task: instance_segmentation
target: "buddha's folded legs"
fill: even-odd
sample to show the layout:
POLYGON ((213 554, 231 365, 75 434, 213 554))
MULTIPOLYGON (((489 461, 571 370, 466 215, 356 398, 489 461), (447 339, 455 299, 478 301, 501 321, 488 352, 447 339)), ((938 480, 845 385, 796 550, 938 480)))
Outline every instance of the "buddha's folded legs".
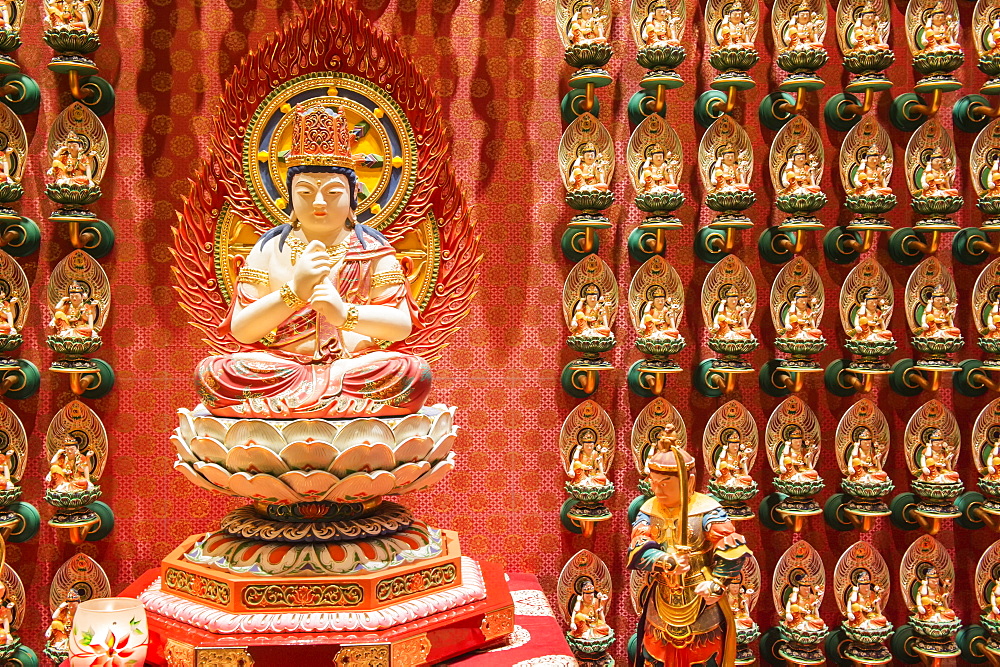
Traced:
POLYGON ((395 352, 375 352, 330 363, 307 363, 298 358, 261 351, 207 357, 197 366, 195 379, 200 398, 208 410, 217 416, 241 418, 349 418, 363 416, 389 416, 411 414, 422 408, 430 389, 432 377, 428 363, 418 356, 395 352))

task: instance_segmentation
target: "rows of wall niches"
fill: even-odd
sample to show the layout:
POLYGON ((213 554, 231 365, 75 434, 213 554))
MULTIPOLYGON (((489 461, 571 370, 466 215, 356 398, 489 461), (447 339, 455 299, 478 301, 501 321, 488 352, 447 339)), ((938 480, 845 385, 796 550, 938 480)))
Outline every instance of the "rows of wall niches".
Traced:
MULTIPOLYGON (((897 157, 875 103, 892 85, 884 72, 897 58, 889 43, 890 5, 883 0, 841 0, 834 9, 821 0, 775 0, 769 15, 775 62, 786 76, 757 108, 757 120, 775 133, 767 156, 755 155, 754 143, 730 112, 741 107, 741 93, 757 85, 749 72, 760 58, 760 10, 755 0, 709 0, 700 9, 707 60, 717 75, 695 101, 694 120, 705 129, 694 160, 707 215, 696 235, 692 255, 710 264, 699 295, 710 356, 693 370, 693 384, 704 396, 722 397, 747 380, 783 400, 770 416, 762 438, 776 493, 758 499, 758 425, 739 401, 727 401, 709 418, 700 445, 710 493, 736 522, 757 518, 769 529, 799 531, 812 516, 839 530, 869 531, 884 516, 903 529, 925 531, 904 553, 895 583, 882 556, 863 540, 850 547, 835 565, 832 590, 844 622, 829 629, 819 615, 827 587, 824 563, 812 545, 798 540, 777 562, 771 593, 781 625, 762 634, 752 615, 760 594, 760 569, 752 556, 727 588, 739 640, 737 664, 753 664, 757 654, 771 664, 821 664, 825 653, 840 664, 885 664, 894 656, 907 663, 959 655, 974 663, 1000 652, 1000 541, 978 562, 975 596, 983 617, 962 622, 950 607, 955 569, 945 549, 932 536, 950 522, 968 528, 1000 526, 1000 398, 986 405, 967 434, 982 493, 966 490, 957 471, 962 435, 952 410, 932 397, 911 415, 901 442, 891 443, 888 422, 874 401, 861 397, 840 418, 833 444, 841 474, 839 490, 820 504, 815 497, 838 483, 821 479, 816 469, 822 444, 818 417, 797 394, 815 377, 837 396, 863 395, 884 380, 900 395, 934 394, 948 378, 958 392, 975 397, 1000 386, 1000 257, 987 265, 961 300, 972 312, 976 331, 961 331, 955 316, 959 295, 949 270, 936 257, 943 235, 951 233, 954 260, 972 266, 1000 253, 990 233, 1000 230, 1000 118, 1000 25, 1000 0, 978 0, 971 17, 978 67, 987 77, 979 92, 942 108, 942 95, 963 88, 955 73, 965 61, 956 0, 910 0, 892 30, 905 30, 916 81, 912 91, 893 97, 885 120, 909 138, 903 155, 897 157), (758 349, 757 287, 745 263, 734 252, 740 234, 756 233, 759 258, 780 266, 767 305, 775 333, 775 358, 755 369, 748 357, 758 349), (822 328, 828 303, 820 276, 802 252, 817 241, 829 262, 850 266, 835 302, 844 336, 844 354, 825 368, 815 359, 828 345, 822 328), (849 83, 823 103, 823 118, 831 137, 841 137, 840 154, 827 161, 821 134, 802 113, 807 100, 826 84, 816 73, 831 57, 822 42, 833 29, 849 83), (952 218, 966 202, 954 183, 962 165, 968 166, 981 217, 980 227, 961 229, 952 218), (758 165, 772 181, 775 223, 760 231, 746 211, 765 206, 751 186, 758 165), (901 293, 869 250, 884 232, 892 261, 914 267, 901 293), (902 333, 889 327, 896 304, 903 307, 913 358, 888 363, 902 333), (891 480, 884 468, 890 446, 905 448, 909 479, 891 480), (978 133, 969 154, 958 156, 952 135, 939 118, 950 112, 956 131, 978 133), (910 614, 896 630, 883 611, 894 587, 910 614), (850 223, 826 229, 816 215, 828 205, 845 208, 850 223), (914 223, 897 229, 884 218, 908 196, 914 223), (967 336, 974 337, 981 353, 959 361, 967 336), (893 168, 903 170, 908 193, 889 184, 893 168), (832 178, 839 178, 845 198, 831 203, 832 178)), ((606 68, 612 56, 609 0, 560 0, 555 19, 571 72, 561 110, 565 128, 557 153, 568 206, 574 211, 560 242, 571 267, 564 287, 563 308, 570 348, 580 356, 562 369, 562 387, 581 402, 566 418, 559 439, 568 478, 562 517, 565 528, 588 535, 611 514, 605 504, 615 491, 608 475, 617 443, 613 421, 592 397, 616 343, 616 316, 622 304, 642 358, 627 369, 630 392, 649 400, 632 426, 628 448, 642 482, 628 514, 632 521, 651 495, 646 462, 657 451, 698 448, 677 409, 661 396, 670 374, 683 370, 672 358, 684 348, 685 286, 665 256, 671 231, 683 226, 676 213, 684 204, 682 143, 664 113, 670 92, 684 84, 676 71, 687 56, 685 33, 693 30, 684 0, 634 0, 622 9, 644 75, 627 107, 632 132, 622 161, 600 116, 600 90, 613 82, 606 68), (625 168, 642 221, 628 233, 629 254, 639 265, 622 300, 613 270, 600 255, 601 230, 612 226, 604 211, 613 204, 612 179, 625 168)), ((610 572, 598 556, 584 549, 566 562, 556 590, 574 653, 587 664, 606 665, 614 633, 604 618, 612 596, 610 572)), ((642 613, 646 588, 634 572, 629 590, 636 613, 642 613)))
POLYGON ((6 543, 24 542, 35 537, 43 520, 69 543, 73 554, 56 571, 50 587, 48 602, 52 618, 42 650, 57 664, 67 658, 73 615, 80 600, 111 595, 108 578, 98 563, 76 549, 87 541, 101 540, 112 530, 114 519, 110 506, 100 501, 100 480, 109 455, 109 441, 100 417, 85 401, 101 398, 114 388, 114 371, 108 362, 94 355, 102 349, 101 331, 108 321, 111 303, 110 284, 102 265, 115 244, 112 226, 90 208, 102 198, 101 184, 110 160, 109 137, 99 117, 114 108, 114 90, 100 75, 92 57, 100 45, 99 30, 104 7, 102 0, 53 0, 36 7, 15 0, 0 8, 0 167, 0 466, 0 605, 6 620, 0 626, 0 658, 29 667, 38 666, 38 654, 20 641, 19 634, 25 615, 24 587, 16 571, 3 558, 6 543), (47 69, 59 75, 51 80, 71 94, 72 103, 57 114, 46 135, 28 135, 21 116, 36 119, 42 100, 55 105, 60 96, 56 86, 44 96, 35 80, 22 70, 17 58, 22 27, 32 21, 41 23, 44 41, 54 52, 47 69), (61 258, 46 277, 37 263, 42 238, 41 226, 19 212, 27 181, 43 184, 53 236, 43 240, 61 249, 61 258), (57 408, 43 437, 45 452, 28 452, 28 435, 18 413, 20 403, 37 395, 40 388, 50 392, 57 408), (22 481, 30 455, 48 460, 44 499, 22 500, 22 481), (55 354, 45 383, 37 365, 20 354, 24 340, 43 341, 55 354), (57 405, 68 383, 74 397, 67 405, 57 405), (40 154, 46 156, 36 164, 30 158, 40 154), (29 322, 39 322, 39 329, 32 331, 29 322))

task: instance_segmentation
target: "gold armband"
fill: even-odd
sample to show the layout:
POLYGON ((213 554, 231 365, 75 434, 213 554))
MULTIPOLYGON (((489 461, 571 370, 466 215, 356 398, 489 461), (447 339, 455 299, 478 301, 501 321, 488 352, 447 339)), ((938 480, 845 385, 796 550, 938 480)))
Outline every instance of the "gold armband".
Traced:
POLYGON ((405 276, 401 270, 392 270, 384 272, 377 273, 372 276, 371 285, 372 288, 387 286, 391 286, 405 283, 405 276))
POLYGON ((242 282, 254 285, 265 285, 269 284, 269 275, 267 271, 254 269, 244 265, 241 269, 237 278, 238 282, 242 282))
POLYGON ((344 324, 340 328, 345 331, 350 331, 354 329, 358 323, 359 313, 358 308, 353 305, 349 306, 344 324))
POLYGON ((298 309, 305 305, 307 302, 301 299, 292 289, 289 283, 286 283, 280 288, 279 293, 281 298, 284 303, 291 308, 298 309))

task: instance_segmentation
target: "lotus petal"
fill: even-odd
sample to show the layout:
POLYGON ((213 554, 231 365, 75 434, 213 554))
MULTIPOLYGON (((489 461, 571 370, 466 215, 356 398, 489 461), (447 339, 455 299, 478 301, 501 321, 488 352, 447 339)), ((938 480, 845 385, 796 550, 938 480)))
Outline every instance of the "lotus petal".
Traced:
POLYGON ((218 464, 199 461, 193 464, 194 469, 212 483, 223 488, 231 488, 230 483, 232 474, 224 468, 218 464))
POLYGON ((380 470, 372 473, 363 472, 355 473, 340 481, 327 495, 324 500, 332 502, 356 502, 391 493, 395 486, 395 477, 390 471, 380 470))
POLYGON ((194 418, 194 428, 196 436, 206 437, 210 437, 222 442, 225 440, 225 436, 228 429, 226 425, 220 420, 213 416, 204 416, 194 418))
POLYGON ((446 460, 440 462, 433 466, 431 470, 420 477, 415 482, 403 487, 397 488, 393 493, 399 495, 415 491, 419 491, 430 487, 437 483, 454 468, 453 454, 446 460))
POLYGON ((338 451, 330 444, 326 442, 312 441, 298 441, 285 446, 281 451, 280 456, 288 465, 291 469, 306 470, 326 470, 338 455, 338 451))
POLYGON ((442 437, 451 432, 454 421, 455 408, 445 408, 436 418, 429 434, 434 441, 438 441, 442 437))
POLYGON ((181 472, 190 482, 201 488, 211 491, 220 493, 231 496, 236 494, 226 488, 220 487, 210 482, 204 477, 194 470, 189 464, 179 461, 174 461, 174 468, 181 472))
POLYGON ((340 453, 328 469, 331 472, 339 478, 344 478, 352 473, 360 471, 391 470, 395 467, 396 461, 392 451, 387 444, 379 443, 373 444, 363 443, 355 445, 340 453))
POLYGON ((182 460, 188 463, 193 463, 199 459, 191 450, 185 441, 175 433, 170 436, 170 440, 175 447, 178 454, 182 460))
POLYGON ((428 462, 435 463, 447 457, 451 451, 457 438, 457 429, 445 436, 438 441, 426 458, 428 462))
POLYGON ((339 433, 332 444, 340 451, 344 452, 352 446, 363 443, 396 443, 392 430, 383 421, 375 419, 356 419, 347 424, 339 433))
POLYGON ((394 444, 401 443, 410 437, 417 436, 427 435, 431 427, 431 418, 422 414, 412 414, 405 417, 396 424, 392 429, 395 437, 394 444))
POLYGON ((177 431, 180 438, 185 441, 190 442, 196 435, 193 418, 190 411, 184 407, 178 410, 179 425, 177 431))
POLYGON ((223 463, 228 453, 224 445, 219 441, 211 437, 202 437, 198 436, 191 443, 191 450, 200 460, 217 463, 223 463))
POLYGON ((397 463, 412 462, 425 460, 433 446, 434 442, 430 437, 424 436, 416 436, 408 439, 397 445, 393 452, 397 463))
POLYGON ((428 472, 431 468, 431 464, 425 461, 421 461, 417 463, 404 463, 392 471, 396 479, 395 485, 398 487, 409 485, 422 475, 428 472))
POLYGON ((333 487, 340 481, 337 477, 323 470, 303 471, 295 470, 281 475, 279 479, 290 487, 296 492, 310 501, 318 501, 328 494, 333 487))
POLYGON ((229 485, 232 490, 241 496, 278 504, 285 504, 305 501, 306 499, 298 494, 292 489, 276 477, 265 474, 252 474, 244 472, 233 474, 229 485))
POLYGON ((229 430, 224 440, 225 445, 230 449, 237 446, 255 444, 272 450, 277 455, 286 443, 284 439, 274 426, 263 420, 241 420, 235 423, 229 430))
POLYGON ((278 476, 290 470, 289 466, 270 449, 257 445, 240 445, 231 449, 226 458, 224 465, 230 472, 268 473, 278 476))
POLYGON ((282 432, 285 442, 290 443, 297 442, 320 441, 328 443, 334 442, 339 429, 329 422, 311 419, 293 421, 283 427, 282 432))

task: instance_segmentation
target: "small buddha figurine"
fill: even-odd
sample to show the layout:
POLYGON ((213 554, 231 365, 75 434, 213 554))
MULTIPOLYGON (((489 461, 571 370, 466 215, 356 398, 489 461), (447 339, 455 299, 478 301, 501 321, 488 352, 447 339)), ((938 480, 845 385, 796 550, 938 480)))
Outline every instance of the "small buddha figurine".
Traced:
POLYGON ((785 604, 783 615, 786 626, 793 629, 811 632, 822 631, 828 629, 818 610, 822 603, 823 587, 816 584, 809 575, 803 575, 798 584, 791 587, 791 592, 785 604))
POLYGON ((960 481, 960 476, 952 467, 952 457, 951 446, 945 440, 939 429, 934 429, 930 434, 920 453, 920 472, 919 479, 924 482, 944 484, 952 484, 960 481))
POLYGON ((583 298, 577 301, 573 308, 572 325, 570 329, 570 335, 590 337, 609 337, 613 335, 610 326, 610 316, 607 306, 601 296, 600 288, 591 282, 583 288, 583 298))
MULTIPOLYGON (((15 177, 14 172, 14 161, 12 158, 15 152, 13 148, 9 146, 0 151, 0 182, 8 184, 13 184, 21 180, 15 177)), ((0 2, 0 8, 4 4, 0 2)))
POLYGON ((888 626, 888 621, 883 612, 881 597, 882 589, 873 583, 871 573, 866 570, 860 570, 856 575, 854 583, 848 588, 846 609, 847 615, 847 625, 852 628, 864 630, 876 630, 888 626))
POLYGON ((876 146, 868 146, 865 152, 861 163, 853 176, 854 188, 850 194, 861 196, 868 195, 890 195, 894 193, 889 186, 888 180, 892 165, 891 158, 882 154, 876 146))
POLYGON ((577 45, 602 44, 607 42, 607 38, 604 34, 604 25, 601 17, 595 10, 594 4, 582 3, 578 8, 572 19, 569 31, 569 40, 571 44, 577 45))
POLYGON ((983 479, 994 482, 1000 482, 1000 437, 994 435, 992 440, 984 446, 983 457, 987 474, 983 475, 983 479))
POLYGON ((641 176, 642 192, 652 194, 679 192, 678 171, 680 163, 676 155, 659 148, 654 148, 652 152, 644 162, 641 169, 641 176))
POLYGON ((9 294, 5 283, 0 282, 0 335, 15 335, 20 332, 16 329, 16 322, 15 307, 19 300, 17 296, 9 294))
POLYGON ((936 567, 930 566, 920 578, 919 588, 915 600, 918 619, 925 622, 949 622, 956 620, 956 613, 950 607, 949 600, 952 582, 941 578, 936 567))
POLYGON ((815 155, 808 154, 803 144, 799 143, 795 148, 786 163, 781 175, 782 190, 777 195, 810 194, 823 191, 816 181, 818 162, 815 155))
POLYGON ((596 146, 592 143, 587 143, 580 147, 580 156, 573 163, 570 170, 570 190, 574 192, 582 192, 593 191, 604 192, 609 189, 605 167, 597 158, 596 146))
POLYGON ((959 190, 955 189, 953 185, 954 176, 952 166, 952 160, 944 155, 942 151, 937 151, 932 156, 920 178, 921 196, 928 197, 947 197, 960 196, 959 190))
POLYGON ((679 37, 681 30, 680 19, 672 14, 665 3, 657 2, 652 7, 643 28, 643 41, 647 47, 681 46, 681 42, 679 37))
POLYGON ((960 338, 962 334, 960 329, 954 325, 956 305, 952 303, 944 289, 937 286, 933 291, 930 301, 926 306, 919 322, 922 328, 920 335, 925 337, 940 338, 960 338))
POLYGON ((69 637, 71 633, 74 616, 81 600, 76 590, 70 589, 63 600, 52 614, 52 619, 48 628, 45 633, 47 651, 55 653, 69 654, 69 637))
POLYGON ((737 292, 734 287, 729 286, 724 289, 717 313, 713 319, 713 325, 709 335, 713 338, 727 340, 754 340, 755 336, 750 329, 750 321, 752 305, 737 292))
POLYGON ((987 178, 987 183, 988 187, 984 190, 981 196, 986 197, 1000 197, 1000 155, 991 162, 987 178))
POLYGON ((917 54, 948 52, 961 52, 961 46, 958 41, 958 21, 952 16, 946 14, 942 5, 938 4, 925 23, 923 33, 923 47, 917 54))
POLYGON ((12 627, 16 610, 15 604, 10 598, 7 586, 0 580, 0 646, 8 646, 18 641, 13 632, 12 627))
POLYGON ((776 459, 778 463, 778 478, 787 482, 809 482, 821 479, 814 467, 815 463, 816 449, 812 442, 805 440, 803 429, 795 425, 789 434, 788 439, 780 443, 776 459))
POLYGON ((352 147, 354 140, 345 117, 330 107, 293 108, 292 141, 287 159, 287 185, 292 207, 290 223, 279 225, 263 235, 252 249, 238 277, 229 313, 220 327, 250 351, 206 357, 194 373, 199 397, 212 415, 235 418, 345 418, 412 414, 422 407, 430 391, 432 378, 428 363, 417 355, 382 349, 382 344, 404 340, 421 323, 419 310, 393 246, 378 231, 357 222, 358 184, 352 147))
POLYGON ((724 510, 714 498, 695 491, 695 459, 677 446, 670 451, 653 455, 649 460, 650 482, 654 497, 647 500, 639 510, 633 523, 628 556, 628 568, 650 573, 651 582, 637 631, 639 660, 644 664, 663 665, 684 665, 704 663, 733 664, 735 643, 730 639, 736 631, 734 621, 717 606, 727 590, 726 584, 739 574, 749 549, 724 510), (683 642, 674 641, 671 637, 685 637, 683 642), (686 525, 680 522, 686 516, 686 525))
POLYGON ((797 287, 792 293, 788 309, 783 318, 784 331, 779 333, 782 338, 802 340, 818 340, 823 338, 822 332, 818 327, 816 310, 819 304, 818 300, 801 287, 797 287))
POLYGON ((82 281, 74 281, 68 287, 67 296, 61 298, 55 309, 49 326, 55 329, 55 335, 64 338, 90 338, 100 336, 93 326, 98 316, 98 304, 90 298, 90 287, 82 281))
POLYGON ((887 34, 885 22, 880 19, 875 10, 870 4, 866 4, 855 21, 853 27, 851 52, 866 51, 882 51, 891 49, 883 35, 887 34))
POLYGON ((995 339, 1000 338, 1000 295, 992 303, 989 314, 986 320, 987 333, 982 338, 995 339))
POLYGON ((68 185, 94 187, 96 183, 93 178, 97 166, 96 161, 96 152, 92 151, 84 153, 84 140, 74 132, 70 132, 65 139, 58 144, 52 156, 52 164, 46 175, 52 179, 55 185, 68 185))
POLYGON ((754 627, 755 623, 751 615, 750 602, 749 598, 756 592, 753 588, 749 588, 744 585, 742 573, 730 581, 728 588, 728 594, 730 606, 735 623, 736 629, 750 629, 754 627))
POLYGON ((85 491, 95 487, 91 478, 92 463, 89 454, 82 453, 79 449, 79 442, 73 435, 67 435, 64 439, 62 444, 51 459, 49 470, 45 478, 46 488, 50 491, 62 493, 71 493, 85 491))
POLYGON ((665 289, 659 285, 654 285, 649 290, 648 296, 653 300, 644 303, 640 309, 642 328, 639 334, 640 338, 657 339, 676 339, 680 337, 678 326, 678 320, 680 316, 680 306, 667 299, 665 289))
POLYGON ((736 150, 731 144, 725 144, 719 150, 717 159, 711 168, 711 183, 710 193, 739 192, 751 191, 747 178, 748 166, 738 159, 736 150))
POLYGON ((885 450, 876 442, 870 429, 864 426, 851 446, 847 464, 848 474, 847 478, 851 481, 860 484, 867 484, 882 483, 888 480, 888 475, 883 469, 882 457, 885 450))
POLYGON ((607 636, 612 631, 605 618, 608 596, 596 590, 594 584, 589 578, 585 578, 580 589, 580 594, 576 596, 570 621, 570 636, 581 639, 595 639, 607 636))
POLYGON ((0 0, 0 30, 9 30, 13 27, 11 20, 12 0, 0 0))
POLYGON ((13 489, 17 487, 12 478, 15 457, 15 453, 13 449, 8 449, 5 451, 0 452, 0 491, 4 491, 13 489))
POLYGON ((891 309, 883 298, 872 289, 865 296, 863 301, 851 318, 852 331, 850 335, 853 340, 862 341, 892 341, 893 337, 891 332, 887 327, 888 323, 891 318, 891 309))
POLYGON ((755 483, 748 468, 749 456, 749 445, 744 445, 742 437, 736 429, 727 429, 723 436, 723 448, 715 467, 714 481, 717 485, 727 487, 747 487, 755 483))
POLYGON ((728 48, 755 49, 751 35, 753 26, 753 17, 743 9, 741 2, 737 1, 730 7, 728 12, 723 19, 720 27, 718 48, 728 48))
POLYGON ((604 455, 607 451, 598 445, 596 432, 592 429, 586 428, 580 431, 577 437, 578 445, 574 449, 571 458, 571 463, 567 473, 571 483, 578 486, 604 487, 608 485, 609 481, 606 474, 604 455))
POLYGON ((803 3, 792 11, 789 18, 789 24, 787 28, 787 44, 783 50, 803 50, 824 49, 822 41, 823 17, 813 11, 807 3, 803 3))
POLYGON ((1000 622, 1000 584, 994 579, 989 598, 988 611, 985 617, 991 621, 1000 622))
POLYGON ((45 0, 44 5, 46 16, 44 20, 45 26, 50 29, 81 30, 91 33, 89 14, 85 2, 78 0, 45 0))

